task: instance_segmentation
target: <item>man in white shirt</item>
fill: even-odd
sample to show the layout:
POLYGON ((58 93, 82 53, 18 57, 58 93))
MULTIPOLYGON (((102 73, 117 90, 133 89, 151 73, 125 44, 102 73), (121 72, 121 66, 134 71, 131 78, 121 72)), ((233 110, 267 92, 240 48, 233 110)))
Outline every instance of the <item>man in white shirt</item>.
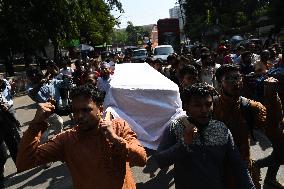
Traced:
POLYGON ((110 82, 112 78, 111 74, 109 73, 111 73, 111 69, 109 63, 106 63, 106 62, 101 65, 101 76, 98 78, 97 83, 97 87, 99 90, 107 93, 110 87, 110 82))
POLYGON ((67 61, 63 61, 63 68, 59 70, 61 71, 58 73, 62 76, 60 77, 65 76, 70 77, 71 79, 72 75, 72 74, 74 71, 70 66, 69 68, 67 61))

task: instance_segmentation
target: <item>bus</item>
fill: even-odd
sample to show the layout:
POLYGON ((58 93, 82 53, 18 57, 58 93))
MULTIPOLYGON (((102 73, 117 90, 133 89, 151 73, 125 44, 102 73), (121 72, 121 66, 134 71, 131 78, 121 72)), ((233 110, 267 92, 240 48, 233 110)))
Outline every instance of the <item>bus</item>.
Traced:
POLYGON ((179 19, 173 18, 167 18, 165 19, 159 19, 157 23, 158 33, 158 45, 170 45, 174 48, 175 52, 180 53, 180 32, 179 23, 179 19))

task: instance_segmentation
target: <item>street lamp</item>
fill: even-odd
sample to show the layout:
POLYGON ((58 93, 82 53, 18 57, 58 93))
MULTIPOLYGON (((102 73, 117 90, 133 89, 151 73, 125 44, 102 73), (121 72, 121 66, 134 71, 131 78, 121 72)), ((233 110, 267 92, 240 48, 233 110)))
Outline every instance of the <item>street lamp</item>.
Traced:
POLYGON ((185 25, 184 11, 183 8, 184 4, 185 4, 183 0, 178 0, 177 4, 178 2, 180 9, 180 15, 179 16, 181 17, 182 21, 182 25, 183 29, 182 27, 182 32, 184 36, 184 40, 187 41, 187 38, 184 31, 185 25))

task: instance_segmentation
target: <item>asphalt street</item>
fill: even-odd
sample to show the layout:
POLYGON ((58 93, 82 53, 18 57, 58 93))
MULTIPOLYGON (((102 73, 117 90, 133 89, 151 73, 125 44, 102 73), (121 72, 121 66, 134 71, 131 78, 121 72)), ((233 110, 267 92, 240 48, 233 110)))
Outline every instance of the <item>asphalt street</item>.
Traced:
MULTIPOLYGON (((67 168, 66 165, 59 162, 53 163, 50 168, 46 169, 42 166, 22 173, 16 173, 16 168, 11 158, 9 158, 5 166, 6 188, 10 189, 63 189, 72 188, 72 180, 67 168)), ((149 161, 145 167, 133 167, 132 169, 137 185, 137 189, 174 189, 173 171, 172 167, 165 169, 158 169, 155 162, 149 161)), ((30 98, 26 96, 22 96, 14 99, 14 106, 15 106, 18 118, 22 126, 22 131, 26 130, 35 113, 36 106, 30 98)), ((263 158, 271 153, 271 146, 265 136, 264 136, 259 132, 256 132, 257 142, 251 145, 251 151, 253 159, 263 158)), ((278 178, 280 182, 284 183, 284 166, 281 167, 278 173, 278 178)), ((69 127, 71 122, 69 117, 64 117, 64 124, 66 129, 69 127)), ((266 172, 266 167, 261 170, 263 179, 266 172)), ((267 186, 264 186, 265 189, 273 189, 267 186)), ((150 150, 149 155, 152 153, 150 150)))

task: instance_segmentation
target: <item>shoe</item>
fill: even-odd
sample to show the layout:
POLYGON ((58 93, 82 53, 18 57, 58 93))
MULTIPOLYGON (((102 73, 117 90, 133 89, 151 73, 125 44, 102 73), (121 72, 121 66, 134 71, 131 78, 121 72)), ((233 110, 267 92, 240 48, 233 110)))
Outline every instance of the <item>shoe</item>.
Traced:
POLYGON ((280 189, 284 189, 284 187, 279 181, 275 180, 272 180, 268 179, 264 181, 264 184, 271 186, 273 186, 275 188, 280 189))

